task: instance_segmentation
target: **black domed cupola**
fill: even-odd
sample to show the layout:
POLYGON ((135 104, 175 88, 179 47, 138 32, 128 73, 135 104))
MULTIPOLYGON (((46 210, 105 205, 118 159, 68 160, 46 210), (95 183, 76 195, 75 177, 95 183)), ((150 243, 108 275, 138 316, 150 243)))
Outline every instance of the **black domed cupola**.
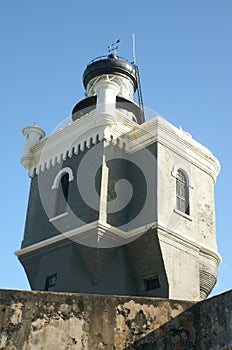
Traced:
POLYGON ((140 107, 133 101, 134 94, 138 87, 138 82, 136 68, 126 60, 112 53, 107 56, 102 56, 91 61, 87 66, 83 74, 83 84, 85 88, 87 98, 79 102, 74 108, 72 112, 72 116, 73 120, 78 119, 95 109, 101 114, 107 114, 109 109, 113 107, 117 109, 124 110, 127 117, 141 125, 142 121, 140 107))
MULTIPOLYGON (((106 57, 107 58, 103 57, 99 58, 92 61, 89 64, 86 68, 83 74, 83 82, 84 86, 88 91, 88 84, 95 78, 106 74, 112 76, 125 78, 121 81, 125 83, 124 79, 127 79, 126 84, 128 88, 128 93, 133 87, 133 94, 137 88, 137 84, 136 73, 134 67, 130 63, 125 60, 121 58, 119 59, 115 54, 111 54, 106 57)), ((130 97, 133 99, 133 96, 130 97)))

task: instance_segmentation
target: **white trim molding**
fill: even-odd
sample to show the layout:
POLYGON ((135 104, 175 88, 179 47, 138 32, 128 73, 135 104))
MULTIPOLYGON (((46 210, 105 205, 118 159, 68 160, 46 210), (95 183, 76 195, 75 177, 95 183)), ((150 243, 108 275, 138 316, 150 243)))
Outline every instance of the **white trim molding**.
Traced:
POLYGON ((218 265, 221 263, 222 259, 219 253, 215 249, 211 248, 202 242, 191 237, 177 230, 171 229, 162 223, 152 222, 151 223, 129 231, 125 232, 118 228, 112 226, 107 223, 100 221, 96 221, 91 223, 71 230, 57 236, 52 237, 43 241, 33 244, 27 247, 21 249, 15 252, 15 255, 19 257, 24 254, 34 251, 66 239, 71 239, 78 235, 96 228, 102 232, 102 236, 106 235, 105 239, 107 239, 107 233, 122 239, 122 245, 128 243, 132 239, 144 233, 150 229, 158 229, 162 231, 167 235, 178 239, 183 244, 187 243, 196 248, 200 250, 198 251, 210 255, 216 259, 218 265))
POLYGON ((50 218, 49 221, 49 222, 53 222, 69 215, 69 213, 67 212, 65 212, 61 214, 50 218))
POLYGON ((128 152, 132 153, 157 141, 178 154, 192 164, 197 166, 210 175, 215 182, 220 169, 220 165, 218 161, 208 149, 190 137, 184 132, 178 129, 168 122, 159 116, 157 116, 140 125, 130 120, 116 109, 114 116, 105 116, 97 115, 95 110, 76 121, 39 142, 34 146, 30 148, 30 157, 29 162, 25 160, 28 164, 29 176, 32 177, 62 161, 69 157, 80 152, 94 144, 106 140, 111 140, 120 144, 125 143, 128 152))
POLYGON ((178 170, 182 170, 186 175, 187 177, 187 181, 188 187, 193 188, 194 188, 194 185, 192 181, 191 171, 189 167, 183 162, 177 162, 179 163, 175 164, 171 173, 172 176, 176 178, 177 178, 177 174, 178 170))
POLYGON ((193 221, 193 217, 175 208, 172 210, 177 214, 181 216, 182 216, 190 221, 193 221))
POLYGON ((81 118, 76 120, 62 129, 59 130, 45 139, 44 139, 31 148, 32 157, 29 170, 29 176, 33 177, 46 169, 48 169, 58 163, 58 164, 67 159, 67 157, 71 157, 99 142, 103 141, 107 138, 116 138, 135 128, 137 124, 129 119, 121 113, 115 112, 114 116, 106 115, 96 115, 96 109, 81 118))
POLYGON ((69 182, 71 182, 74 178, 73 174, 73 170, 69 167, 64 167, 66 168, 62 168, 57 174, 53 182, 51 189, 53 190, 58 188, 59 186, 60 180, 63 175, 67 173, 69 174, 69 182))

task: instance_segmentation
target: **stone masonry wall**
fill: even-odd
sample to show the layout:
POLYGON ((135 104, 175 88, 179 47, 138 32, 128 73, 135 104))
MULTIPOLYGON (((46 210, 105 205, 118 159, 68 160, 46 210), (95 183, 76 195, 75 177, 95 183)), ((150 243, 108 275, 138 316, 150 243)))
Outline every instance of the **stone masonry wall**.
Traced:
POLYGON ((1 328, 0 343, 0 350, 101 350, 144 349, 189 350, 193 349, 200 350, 220 349, 227 350, 232 349, 232 292, 228 292, 196 304, 192 302, 163 299, 136 297, 90 295, 63 293, 0 290, 0 324, 1 328))

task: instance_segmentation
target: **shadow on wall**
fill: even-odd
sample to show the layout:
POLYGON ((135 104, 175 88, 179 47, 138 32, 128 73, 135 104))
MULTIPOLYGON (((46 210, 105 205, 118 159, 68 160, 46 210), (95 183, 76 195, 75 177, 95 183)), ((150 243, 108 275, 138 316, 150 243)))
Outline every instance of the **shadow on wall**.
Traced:
POLYGON ((232 292, 226 292, 209 300, 205 300, 196 304, 190 308, 152 332, 148 334, 133 344, 126 348, 126 350, 200 350, 232 350, 232 325, 231 321, 232 309, 232 292))

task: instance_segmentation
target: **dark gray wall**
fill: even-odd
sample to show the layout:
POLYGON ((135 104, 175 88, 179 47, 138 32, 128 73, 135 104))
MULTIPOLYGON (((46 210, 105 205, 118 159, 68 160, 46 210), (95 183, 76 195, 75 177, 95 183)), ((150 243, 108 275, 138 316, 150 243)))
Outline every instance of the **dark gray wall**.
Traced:
POLYGON ((130 265, 125 247, 106 249, 96 249, 78 244, 69 240, 64 241, 51 245, 37 251, 20 257, 20 261, 24 266, 31 284, 32 289, 37 290, 45 290, 46 277, 53 274, 57 274, 56 284, 52 291, 88 293, 111 294, 117 294, 121 295, 126 294, 136 295, 136 286, 133 271, 130 265))
POLYGON ((19 257, 24 267, 33 290, 45 290, 45 286, 47 275, 57 274, 56 284, 53 289, 54 291, 103 294, 128 295, 137 295, 163 297, 168 297, 169 293, 168 283, 158 239, 155 231, 151 230, 144 234, 139 238, 126 245, 113 248, 103 248, 99 249, 90 247, 76 243, 70 239, 66 239, 56 243, 19 257), (160 283, 160 287, 149 290, 146 289, 146 278, 158 277, 160 283))
MULTIPOLYGON (((88 206, 85 202, 80 194, 77 184, 77 174, 78 168, 82 160, 89 151, 88 149, 77 154, 73 154, 72 158, 68 158, 61 163, 37 175, 35 175, 31 181, 31 185, 28 206, 25 228, 24 237, 22 244, 22 248, 60 234, 62 227, 64 232, 73 228, 77 227, 77 222, 75 219, 68 217, 62 219, 63 224, 59 224, 59 229, 47 219, 54 216, 56 204, 56 190, 51 189, 54 180, 58 172, 65 167, 69 167, 73 170, 74 180, 69 183, 69 193, 68 202, 71 209, 76 217, 81 219, 82 223, 87 223, 92 222, 98 219, 98 211, 88 206)), ((92 156, 99 165, 100 166, 102 159, 102 145, 98 144, 96 151, 92 156)), ((100 192, 101 173, 98 171, 95 181, 97 191, 100 192)), ((89 174, 86 174, 86 186, 88 186, 87 178, 89 174)))
MULTIPOLYGON (((128 155, 124 150, 112 145, 104 146, 101 142, 97 146, 66 159, 61 163, 37 175, 32 179, 24 237, 22 248, 26 247, 88 223, 98 220, 99 216, 98 210, 91 208, 82 197, 77 184, 78 172, 83 159, 88 159, 90 166, 84 175, 86 186, 85 192, 89 190, 89 181, 94 181, 96 192, 100 193, 103 153, 109 170, 108 200, 112 200, 116 197, 115 186, 118 180, 125 179, 131 184, 133 192, 130 202, 123 209, 107 215, 107 222, 113 226, 121 228, 126 232, 131 229, 137 228, 156 220, 157 216, 157 148, 155 143, 147 148, 128 155), (73 170, 74 180, 69 182, 69 191, 67 211, 69 215, 59 219, 58 224, 49 222, 49 218, 53 217, 56 204, 56 190, 51 190, 55 177, 63 167, 69 167, 73 170), (91 170, 96 165, 97 173, 92 175, 91 170), (82 223, 77 222, 80 218, 82 223)), ((159 245, 154 231, 128 244, 120 247, 99 249, 81 245, 81 236, 78 236, 78 242, 66 239, 20 256, 20 260, 24 267, 33 290, 44 290, 47 275, 58 274, 54 291, 108 294, 147 295, 168 297, 168 286, 159 245), (160 278, 161 286, 155 290, 146 290, 145 283, 145 278, 156 275, 160 278)), ((84 236, 93 234, 94 238, 94 232, 86 232, 84 236)))
POLYGON ((117 227, 122 227, 126 231, 145 225, 156 220, 157 216, 157 144, 155 143, 134 153, 130 154, 126 153, 124 150, 120 150, 114 146, 107 147, 106 152, 106 159, 111 159, 106 162, 109 169, 108 200, 114 200, 116 197, 115 186, 118 180, 125 179, 130 183, 133 191, 131 199, 127 205, 121 210, 107 215, 107 220, 110 225, 117 227))

